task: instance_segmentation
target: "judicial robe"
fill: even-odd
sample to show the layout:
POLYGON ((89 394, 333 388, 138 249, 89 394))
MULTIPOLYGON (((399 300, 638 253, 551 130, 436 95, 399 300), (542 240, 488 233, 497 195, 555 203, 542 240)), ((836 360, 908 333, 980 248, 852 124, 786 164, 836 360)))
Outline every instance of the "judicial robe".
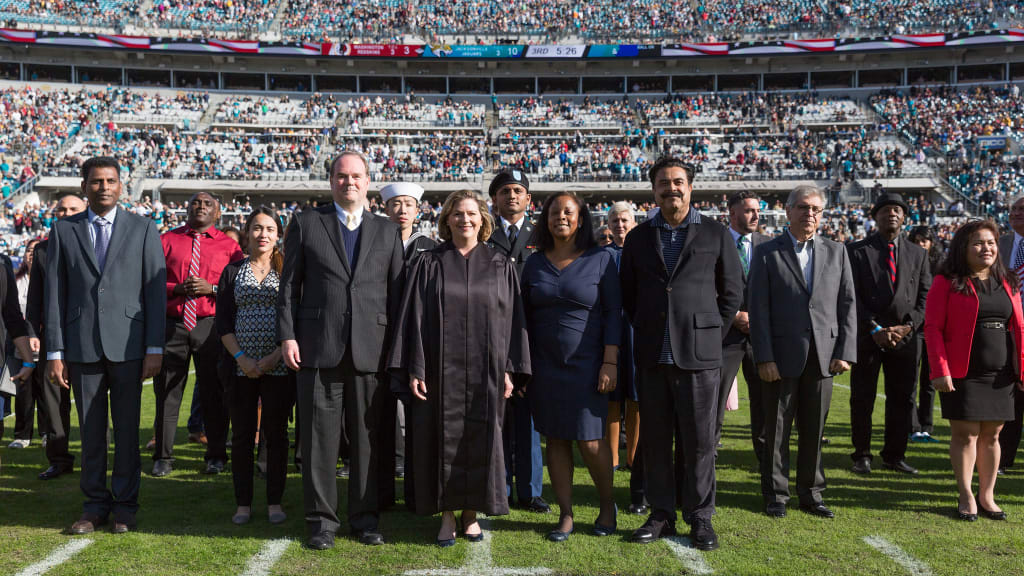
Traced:
POLYGON ((508 514, 501 426, 505 409, 504 374, 510 372, 517 387, 524 385, 531 372, 526 324, 515 267, 506 256, 480 242, 466 258, 448 241, 414 259, 395 330, 395 341, 387 361, 396 393, 411 406, 411 422, 407 422, 407 435, 412 438, 412 455, 415 471, 413 486, 416 513, 428 515, 447 510, 475 510, 491 515, 508 514), (426 402, 413 397, 408 386, 410 375, 426 382, 426 402))

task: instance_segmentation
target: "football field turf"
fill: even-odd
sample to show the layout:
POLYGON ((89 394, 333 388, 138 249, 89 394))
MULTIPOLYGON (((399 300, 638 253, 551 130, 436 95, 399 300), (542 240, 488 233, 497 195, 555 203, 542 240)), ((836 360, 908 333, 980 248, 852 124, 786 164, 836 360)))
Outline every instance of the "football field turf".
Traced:
MULTIPOLYGON (((825 435, 832 441, 824 450, 828 488, 823 496, 837 518, 825 521, 800 512, 793 499, 786 519, 772 519, 762 514, 758 475, 750 446, 745 383, 740 382, 740 411, 728 412, 718 464, 718 504, 714 522, 722 547, 714 552, 699 552, 687 547, 685 523, 678 522, 681 538, 644 545, 628 543, 628 536, 645 518, 627 515, 629 472, 615 472, 615 497, 621 509, 616 536, 600 538, 588 534, 597 513, 597 494, 578 456, 574 487, 576 532, 566 543, 549 543, 543 538, 557 520, 557 506, 546 516, 515 510, 510 515, 487 519, 488 539, 479 545, 460 540, 453 548, 439 549, 434 544, 440 517, 424 518, 407 512, 401 502, 381 518, 387 546, 365 547, 340 534, 335 548, 321 553, 305 550, 301 477, 291 466, 283 506, 289 517, 285 525, 271 526, 266 519, 264 482, 257 479, 252 523, 239 528, 229 521, 235 509, 230 472, 215 476, 200 475, 203 455, 200 445, 184 444, 187 409, 182 408, 174 472, 166 478, 149 477, 152 461, 144 451, 138 532, 113 536, 105 528, 88 537, 69 537, 64 531, 80 515, 82 498, 76 473, 45 482, 35 478, 47 465, 38 440, 25 450, 7 449, 14 417, 7 419, 0 471, 0 574, 104 575, 111 574, 172 575, 309 574, 397 575, 402 574, 764 574, 905 574, 1024 575, 1024 464, 997 480, 997 500, 1010 517, 1006 523, 984 519, 969 524, 955 519, 956 491, 948 457, 948 426, 936 413, 938 444, 910 444, 906 460, 921 470, 920 476, 906 476, 880 469, 866 478, 850 473, 849 380, 845 376, 837 382, 825 435)), ((144 387, 141 444, 149 440, 154 411, 152 386, 144 387)), ((883 400, 879 397, 875 412, 875 452, 880 448, 883 400)), ((78 454, 78 432, 73 415, 72 452, 78 454)), ((338 480, 343 518, 346 480, 338 480)), ((544 499, 554 500, 545 476, 544 499)))

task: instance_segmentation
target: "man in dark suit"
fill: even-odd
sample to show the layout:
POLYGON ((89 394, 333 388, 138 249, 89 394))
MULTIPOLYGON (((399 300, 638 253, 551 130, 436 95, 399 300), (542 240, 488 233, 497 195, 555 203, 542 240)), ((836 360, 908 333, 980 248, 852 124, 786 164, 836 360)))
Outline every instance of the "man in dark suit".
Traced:
POLYGON ((141 469, 139 434, 142 381, 160 372, 164 340, 166 270, 156 223, 116 206, 122 190, 118 161, 107 156, 88 159, 82 166, 82 189, 89 201, 89 210, 54 223, 49 239, 47 271, 45 330, 49 379, 67 388, 69 381, 74 391, 82 441, 81 488, 86 497, 82 517, 70 527, 73 534, 89 534, 113 513, 115 534, 135 529, 141 469), (110 490, 106 488, 108 392, 115 448, 115 456, 110 490))
POLYGON ((741 266, 735 244, 727 228, 693 210, 690 203, 695 167, 668 156, 657 161, 649 172, 659 213, 630 232, 623 247, 620 271, 624 308, 634 328, 634 344, 639 372, 640 432, 648 499, 653 511, 644 525, 633 533, 632 541, 646 543, 675 533, 676 482, 672 446, 674 430, 680 430, 685 473, 682 506, 684 520, 691 525, 690 537, 697 549, 714 550, 719 544, 710 520, 715 508, 715 427, 722 361, 722 342, 741 304, 743 287, 741 266))
POLYGON ((917 474, 917 470, 904 461, 912 425, 918 354, 917 332, 923 325, 925 304, 931 280, 927 251, 901 236, 902 225, 909 208, 899 193, 884 193, 878 197, 871 214, 876 223, 876 232, 848 247, 857 301, 858 334, 857 349, 858 364, 853 367, 851 375, 851 415, 853 472, 861 474, 870 474, 872 458, 870 450, 873 412, 880 369, 884 370, 885 410, 884 444, 881 454, 884 467, 905 474, 917 474))
MULTIPOLYGON (((1009 217, 1009 222, 1012 232, 1001 236, 999 243, 999 252, 1007 269, 1024 279, 1024 196, 1017 196, 1011 205, 1009 217)), ((1013 466, 1020 443, 1024 421, 1024 393, 1017 389, 1015 393, 1015 419, 1006 423, 999 435, 1001 454, 999 468, 1000 473, 1013 466)))
POLYGON ((849 370, 856 357, 856 308, 851 266, 844 246, 816 234, 826 200, 824 192, 815 186, 798 186, 791 193, 785 206, 790 225, 786 233, 758 247, 755 251, 748 282, 748 306, 754 358, 762 381, 765 422, 765 448, 761 462, 762 493, 767 515, 779 518, 784 517, 789 496, 789 437, 795 415, 798 427, 797 491, 802 509, 813 515, 830 518, 835 515, 821 500, 825 482, 821 453, 821 437, 831 398, 833 376, 849 370))
MULTIPOLYGON (((518 507, 537 513, 548 513, 551 507, 542 499, 543 465, 539 433, 534 429, 532 416, 527 399, 515 395, 507 402, 503 431, 503 438, 506 472, 506 480, 510 507, 514 507, 513 491, 518 500, 518 507)), ((517 272, 521 273, 527 259, 535 250, 531 239, 534 227, 528 216, 532 199, 526 174, 518 170, 506 168, 496 174, 489 187, 494 212, 495 230, 486 244, 503 253, 515 264, 517 272)))
MULTIPOLYGON (((41 379, 41 407, 47 415, 47 442, 45 450, 49 466, 37 476, 42 480, 54 479, 73 470, 74 458, 68 451, 68 436, 70 429, 70 413, 71 407, 70 390, 46 379, 44 370, 35 370, 33 377, 41 379)), ((30 276, 26 306, 26 317, 32 350, 42 358, 46 356, 45 347, 41 345, 44 334, 45 310, 44 290, 46 279, 48 240, 43 240, 36 245, 30 276)), ((86 203, 75 194, 68 194, 59 200, 54 210, 54 219, 60 220, 86 210, 86 203)))
MULTIPOLYGON (((750 330, 745 298, 730 327, 723 343, 723 357, 716 423, 716 443, 720 441, 724 419, 725 407, 733 382, 741 367, 747 384, 750 403, 751 437, 755 456, 760 462, 764 445, 764 422, 762 402, 762 388, 753 359, 749 336, 750 330)), ((757 231, 759 226, 760 199, 754 192, 742 191, 731 196, 728 201, 729 230, 741 262, 742 276, 745 291, 754 249, 771 239, 757 231)))
POLYGON ((369 182, 369 163, 357 152, 344 151, 331 163, 332 204, 296 213, 285 235, 284 260, 278 303, 278 334, 285 363, 297 373, 299 419, 301 428, 304 496, 310 548, 321 550, 333 547, 335 534, 338 529, 336 470, 343 414, 351 449, 351 470, 348 485, 348 520, 352 534, 363 544, 376 545, 385 542, 379 530, 380 477, 395 470, 385 471, 383 453, 394 448, 394 420, 386 421, 386 407, 395 403, 387 385, 380 385, 390 320, 395 312, 402 290, 403 246, 398 225, 364 210, 369 182))

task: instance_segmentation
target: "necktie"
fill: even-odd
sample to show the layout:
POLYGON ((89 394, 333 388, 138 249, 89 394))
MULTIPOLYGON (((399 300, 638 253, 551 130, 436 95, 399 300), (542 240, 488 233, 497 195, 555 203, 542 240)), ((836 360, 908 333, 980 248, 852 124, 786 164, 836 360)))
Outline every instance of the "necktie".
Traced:
MULTIPOLYGON (((193 238, 192 247, 192 252, 188 272, 188 277, 199 276, 199 270, 201 242, 199 233, 192 231, 193 238)), ((197 303, 196 298, 186 297, 184 312, 184 323, 187 329, 191 331, 196 327, 197 321, 197 303)))
POLYGON ((896 283, 896 267, 895 246, 894 242, 888 242, 888 266, 889 278, 892 286, 895 287, 896 283))
POLYGON ((353 231, 358 227, 358 223, 357 223, 355 214, 346 214, 346 220, 345 225, 348 230, 353 231))
POLYGON ((511 224, 508 229, 508 237, 510 245, 514 246, 517 239, 518 232, 518 228, 515 224, 511 224))
POLYGON ((744 235, 737 238, 737 247, 740 259, 743 269, 745 275, 749 273, 749 259, 747 255, 747 251, 745 245, 747 239, 744 235))
POLYGON ((1024 280, 1024 237, 1017 243, 1017 253, 1014 262, 1014 271, 1024 280))
POLYGON ((102 272, 105 266, 105 262, 109 243, 110 235, 109 231, 110 223, 102 217, 97 217, 94 221, 95 232, 94 249, 97 262, 101 272, 102 272))

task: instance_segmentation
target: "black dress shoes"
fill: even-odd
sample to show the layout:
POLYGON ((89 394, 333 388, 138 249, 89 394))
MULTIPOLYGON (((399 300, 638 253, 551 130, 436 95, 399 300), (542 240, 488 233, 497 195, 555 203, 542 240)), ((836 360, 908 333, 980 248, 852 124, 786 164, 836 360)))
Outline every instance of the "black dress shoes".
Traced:
POLYGON ((993 511, 985 509, 980 503, 980 500, 976 498, 977 507, 980 514, 981 515, 991 520, 1002 521, 1007 520, 1007 515, 1005 511, 993 511))
POLYGON ((539 513, 548 513, 552 510, 549 505, 539 496, 531 498, 528 502, 520 501, 520 507, 530 512, 539 513))
POLYGON ((383 535, 375 529, 360 530, 354 529, 351 532, 352 536, 363 545, 374 546, 381 545, 385 543, 383 535))
POLYGON ((765 513, 770 517, 775 518, 785 518, 787 514, 786 505, 780 502, 773 502, 766 505, 765 509, 765 513))
POLYGON ((641 515, 646 514, 649 510, 649 506, 642 504, 630 504, 627 510, 629 514, 636 515, 641 515))
POLYGON ((800 508, 805 512, 822 518, 834 518, 834 513, 822 503, 820 502, 807 505, 801 504, 800 508))
POLYGON ((203 473, 209 475, 214 475, 219 474, 224 471, 226 464, 224 460, 218 459, 214 459, 207 462, 203 473))
POLYGON ((905 460, 899 460, 895 462, 883 462, 884 467, 890 470, 910 475, 916 475, 920 472, 908 464, 907 464, 905 460))
POLYGON ((307 548, 314 550, 326 550, 334 547, 335 533, 328 531, 320 531, 313 535, 307 542, 307 548))
POLYGON ((674 524, 668 520, 653 515, 638 529, 634 531, 631 537, 631 541, 637 543, 650 543, 656 541, 665 536, 676 535, 674 524))
POLYGON ((556 529, 551 531, 546 535, 546 539, 551 542, 563 542, 568 540, 570 536, 573 532, 574 528, 570 528, 570 530, 565 532, 556 529))
POLYGON ((172 466, 170 460, 155 460, 151 475, 155 477, 163 477, 169 474, 172 470, 172 466))
POLYGON ((71 473, 73 469, 70 467, 63 467, 52 465, 38 475, 39 480, 47 480, 54 479, 64 474, 71 473))
POLYGON ((865 475, 871 473, 871 461, 868 457, 864 457, 855 461, 851 469, 855 473, 865 475))
POLYGON ((696 517, 693 521, 691 528, 690 538, 693 546, 698 549, 704 551, 710 551, 718 549, 719 545, 716 534, 712 526, 711 518, 696 517))

